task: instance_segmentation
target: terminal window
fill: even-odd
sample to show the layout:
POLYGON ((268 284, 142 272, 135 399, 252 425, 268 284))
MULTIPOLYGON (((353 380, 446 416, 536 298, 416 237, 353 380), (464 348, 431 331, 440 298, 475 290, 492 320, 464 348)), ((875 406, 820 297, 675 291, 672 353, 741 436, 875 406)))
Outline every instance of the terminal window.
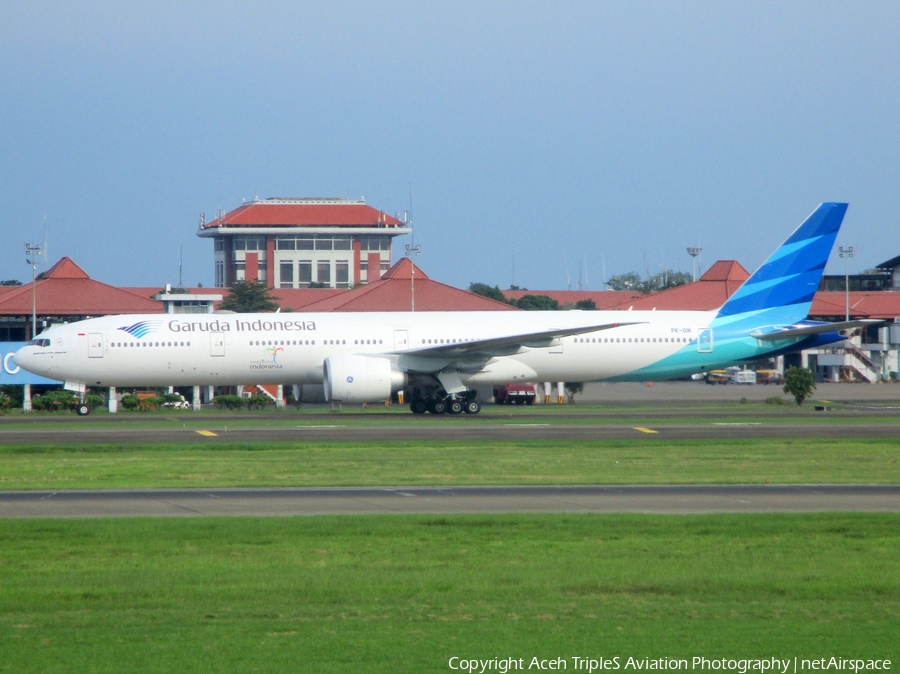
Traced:
POLYGON ((281 288, 294 288, 294 266, 292 261, 284 261, 280 263, 280 277, 279 279, 281 288))
POLYGON ((331 263, 328 261, 319 261, 317 265, 317 282, 331 285, 331 263))
POLYGON ((309 287, 312 281, 312 262, 309 260, 301 260, 298 264, 298 283, 300 287, 309 287))

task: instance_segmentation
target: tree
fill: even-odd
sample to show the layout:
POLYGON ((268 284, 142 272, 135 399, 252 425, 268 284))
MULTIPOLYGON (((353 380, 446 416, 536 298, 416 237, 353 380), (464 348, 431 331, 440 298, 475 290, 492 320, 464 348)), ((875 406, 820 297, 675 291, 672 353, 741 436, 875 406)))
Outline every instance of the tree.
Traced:
POLYGON ((575 404, 575 395, 582 393, 584 388, 584 383, 580 382, 564 382, 564 388, 569 404, 575 404))
POLYGON ((792 366, 787 369, 784 376, 784 382, 783 391, 792 395, 795 399, 797 405, 800 406, 810 395, 815 388, 815 383, 813 375, 809 370, 792 366))
POLYGON ((278 309, 278 304, 269 294, 269 289, 264 283, 257 281, 236 281, 230 288, 229 293, 220 305, 219 309, 243 313, 272 312, 278 309))
POLYGON ((593 299, 587 298, 588 299, 579 300, 575 305, 575 309, 580 310, 596 310, 597 308, 595 301, 593 299))
POLYGON ((676 272, 668 270, 649 277, 647 280, 642 280, 640 275, 636 272, 631 272, 611 277, 606 284, 609 290, 631 290, 643 293, 650 293, 686 284, 692 281, 691 275, 684 272, 676 272))
POLYGON ((511 303, 505 296, 501 290, 496 285, 492 287, 486 284, 476 282, 469 285, 469 291, 475 294, 504 303, 509 304, 511 303))
POLYGON ((0 286, 20 286, 23 284, 19 281, 14 279, 10 279, 8 280, 0 281, 0 286))
POLYGON ((609 290, 621 291, 626 290, 635 290, 643 293, 641 289, 643 283, 640 276, 637 272, 627 272, 629 273, 613 276, 607 282, 607 286, 609 290))
POLYGON ((559 310, 559 302, 545 295, 525 295, 514 303, 520 309, 528 311, 544 311, 559 310))
POLYGON ((654 292, 686 284, 692 281, 691 275, 684 272, 675 272, 667 269, 666 271, 653 275, 642 284, 643 292, 654 292))

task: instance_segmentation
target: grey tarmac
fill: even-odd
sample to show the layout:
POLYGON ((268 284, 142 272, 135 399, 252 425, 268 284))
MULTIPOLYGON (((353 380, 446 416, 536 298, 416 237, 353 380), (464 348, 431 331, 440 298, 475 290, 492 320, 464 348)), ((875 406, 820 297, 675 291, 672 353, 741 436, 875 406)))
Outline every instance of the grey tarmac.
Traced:
POLYGON ((860 512, 900 512, 900 485, 672 485, 666 486, 521 486, 329 488, 218 489, 192 489, 0 492, 0 518, 78 518, 152 516, 278 516, 351 514, 546 513, 602 513, 623 512, 669 514, 855 511, 860 512))
POLYGON ((669 439, 832 438, 900 438, 900 423, 869 423, 832 421, 827 423, 771 423, 753 420, 730 422, 707 421, 678 423, 646 424, 637 419, 628 424, 544 422, 508 422, 459 418, 453 424, 440 421, 429 423, 342 425, 339 420, 331 419, 332 423, 289 426, 244 425, 230 426, 215 420, 203 428, 162 425, 125 424, 117 428, 95 427, 87 424, 82 427, 53 428, 51 424, 37 424, 25 427, 0 427, 0 445, 47 444, 112 444, 121 445, 155 443, 326 442, 396 442, 545 440, 620 439, 652 438, 669 439))

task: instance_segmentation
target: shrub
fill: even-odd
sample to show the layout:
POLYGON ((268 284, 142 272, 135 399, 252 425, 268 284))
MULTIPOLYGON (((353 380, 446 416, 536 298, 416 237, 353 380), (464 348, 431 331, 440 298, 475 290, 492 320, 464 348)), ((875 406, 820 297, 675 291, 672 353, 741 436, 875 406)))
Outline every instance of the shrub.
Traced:
POLYGON ((772 396, 765 399, 765 403, 769 405, 784 405, 784 399, 780 396, 772 396))
POLYGON ((263 394, 255 394, 246 400, 247 409, 261 409, 273 403, 272 399, 268 396, 263 394))
POLYGON ((243 400, 240 396, 234 395, 220 395, 212 399, 211 403, 218 406, 218 407, 232 410, 239 409, 243 406, 243 400))
POLYGON ((0 388, 0 393, 1 393, 10 400, 12 407, 22 407, 24 399, 24 387, 21 385, 2 385, 0 388))
POLYGON ((90 393, 85 396, 84 402, 92 409, 105 407, 105 399, 100 395, 94 393, 90 393))
POLYGON ((0 411, 8 411, 12 406, 12 402, 10 398, 6 395, 0 392, 0 411))
POLYGON ((134 394, 124 394, 121 399, 121 405, 124 409, 129 410, 133 410, 137 409, 140 403, 140 399, 134 394))
POLYGON ((78 402, 76 398, 72 392, 64 390, 53 390, 45 393, 32 399, 32 408, 35 410, 46 411, 73 410, 78 402))
POLYGON ((140 400, 138 405, 138 409, 144 411, 155 409, 163 402, 161 398, 157 397, 148 397, 140 400))

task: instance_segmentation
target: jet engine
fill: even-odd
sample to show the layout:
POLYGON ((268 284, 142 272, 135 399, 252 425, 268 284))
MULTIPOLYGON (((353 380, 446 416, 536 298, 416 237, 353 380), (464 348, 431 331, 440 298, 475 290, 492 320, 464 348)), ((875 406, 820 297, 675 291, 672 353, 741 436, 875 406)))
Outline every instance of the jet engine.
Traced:
POLYGON ((370 357, 359 355, 341 355, 326 358, 324 364, 324 386, 326 400, 344 403, 356 403, 377 402, 389 399, 392 393, 405 387, 407 378, 390 360, 380 357, 370 357))

